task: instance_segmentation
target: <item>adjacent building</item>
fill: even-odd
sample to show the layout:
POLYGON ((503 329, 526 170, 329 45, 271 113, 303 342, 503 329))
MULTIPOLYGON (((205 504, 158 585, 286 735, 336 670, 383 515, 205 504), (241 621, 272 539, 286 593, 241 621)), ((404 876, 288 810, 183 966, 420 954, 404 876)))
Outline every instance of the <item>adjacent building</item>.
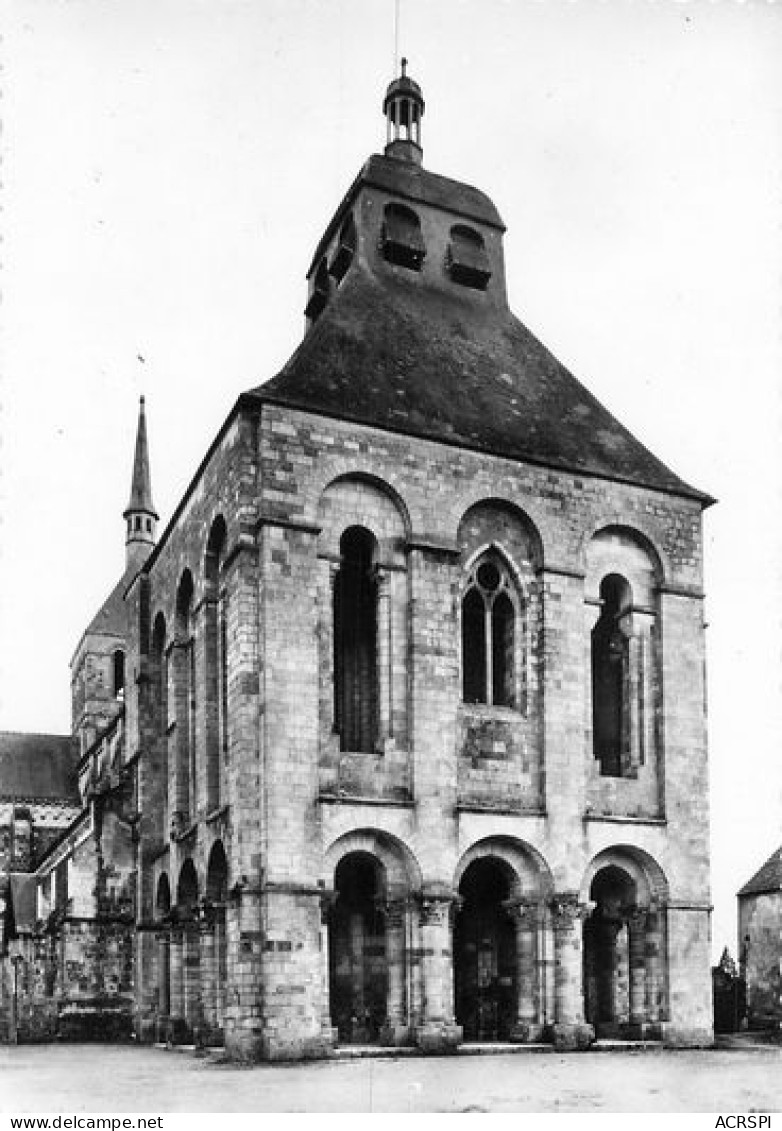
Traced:
POLYGON ((738 931, 741 972, 746 984, 746 1014, 748 1027, 754 1029, 782 1028, 782 846, 769 857, 758 871, 738 892, 738 931))

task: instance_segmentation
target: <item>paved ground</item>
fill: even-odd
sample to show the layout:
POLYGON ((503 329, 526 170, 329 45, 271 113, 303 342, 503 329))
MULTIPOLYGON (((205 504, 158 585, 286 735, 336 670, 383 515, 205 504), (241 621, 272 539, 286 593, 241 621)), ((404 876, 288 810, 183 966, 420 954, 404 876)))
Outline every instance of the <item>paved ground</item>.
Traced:
POLYGON ((676 1052, 656 1049, 560 1055, 551 1051, 439 1058, 362 1059, 238 1068, 185 1052, 133 1046, 57 1045, 0 1047, 0 1112, 157 1114, 163 1112, 454 1112, 477 1111, 500 1112, 782 1112, 782 1048, 770 1046, 676 1052))

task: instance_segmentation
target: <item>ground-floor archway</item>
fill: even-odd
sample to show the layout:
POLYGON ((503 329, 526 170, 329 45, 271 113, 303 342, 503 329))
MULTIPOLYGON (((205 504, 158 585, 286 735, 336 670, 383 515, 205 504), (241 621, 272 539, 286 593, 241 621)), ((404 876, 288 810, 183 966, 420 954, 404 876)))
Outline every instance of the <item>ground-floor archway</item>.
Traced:
POLYGON ((506 865, 491 856, 473 861, 466 869, 459 885, 460 904, 454 928, 455 1014, 466 1041, 502 1041, 511 1039, 516 1019, 517 979, 516 936, 508 905, 511 892, 511 878, 506 865))
POLYGON ((666 889, 662 874, 652 860, 639 852, 608 850, 595 860, 590 870, 588 893, 590 911, 583 924, 583 979, 585 1016, 599 1038, 618 1038, 633 1039, 659 1036, 661 1023, 666 1017, 667 989, 666 933, 666 889))
POLYGON ((384 897, 385 893, 385 876, 382 863, 367 851, 354 851, 341 858, 335 872, 335 900, 330 912, 329 927, 329 987, 331 1019, 340 1041, 353 1044, 366 1044, 378 1042, 386 1020, 388 986, 384 897))
POLYGON ((554 943, 547 905, 553 889, 551 873, 543 857, 527 843, 504 835, 475 842, 462 857, 455 874, 456 899, 454 908, 453 965, 455 1018, 466 1041, 527 1041, 540 1039, 552 1015, 554 986, 549 967, 554 943))

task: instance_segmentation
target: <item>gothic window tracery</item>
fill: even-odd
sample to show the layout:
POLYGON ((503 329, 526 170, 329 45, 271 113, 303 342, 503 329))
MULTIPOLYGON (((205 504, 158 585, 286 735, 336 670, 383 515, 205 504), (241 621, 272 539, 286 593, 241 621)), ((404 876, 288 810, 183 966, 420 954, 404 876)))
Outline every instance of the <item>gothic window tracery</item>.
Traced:
POLYGON ((468 703, 512 707, 516 706, 516 664, 515 660, 517 605, 514 585, 508 570, 497 556, 483 556, 472 569, 462 601, 462 654, 463 700, 468 703))

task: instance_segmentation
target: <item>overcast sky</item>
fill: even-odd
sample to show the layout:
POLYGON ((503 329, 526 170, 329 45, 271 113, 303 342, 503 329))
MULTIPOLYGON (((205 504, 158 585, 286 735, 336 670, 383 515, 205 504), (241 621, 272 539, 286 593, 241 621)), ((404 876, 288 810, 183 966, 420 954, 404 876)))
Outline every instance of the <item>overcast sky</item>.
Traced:
MULTIPOLYGON (((301 339, 306 269, 321 232, 363 161, 386 142, 380 103, 394 67, 394 0, 6 0, 3 159, 5 168, 0 479, 0 728, 62 732, 70 728, 68 663, 83 629, 121 574, 138 395, 146 393, 155 502, 164 525, 238 393, 274 375, 301 339)), ((638 437, 684 478, 721 500, 705 516, 716 952, 735 943, 734 893, 782 841, 782 397, 782 5, 730 3, 401 0, 400 46, 425 93, 424 162, 432 170, 476 184, 493 198, 505 221, 509 292, 514 311, 638 437)))

